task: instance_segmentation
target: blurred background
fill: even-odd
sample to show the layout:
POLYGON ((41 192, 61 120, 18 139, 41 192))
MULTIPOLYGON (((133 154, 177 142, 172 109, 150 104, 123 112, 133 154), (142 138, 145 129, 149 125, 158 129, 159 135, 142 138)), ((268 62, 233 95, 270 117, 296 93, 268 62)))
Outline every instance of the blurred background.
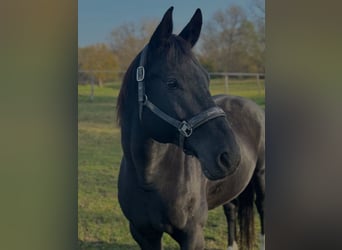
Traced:
POLYGON ((145 45, 165 12, 171 5, 175 5, 174 16, 174 33, 180 32, 189 20, 196 9, 201 7, 204 17, 204 23, 199 42, 196 46, 195 53, 204 67, 214 76, 230 76, 234 78, 252 78, 263 77, 265 70, 265 11, 264 0, 228 1, 189 1, 185 3, 181 1, 169 1, 157 2, 151 1, 143 3, 136 1, 126 1, 121 3, 109 1, 104 1, 99 4, 93 1, 85 0, 79 2, 78 45, 79 43, 78 54, 79 84, 85 84, 89 83, 101 86, 107 82, 120 81, 129 64, 145 45))
MULTIPOLYGON (((137 23, 144 19, 159 21, 166 9, 174 4, 175 33, 182 29, 197 7, 202 7, 205 27, 217 11, 225 11, 233 2, 243 9, 249 20, 253 19, 254 2, 248 1, 202 1, 188 0, 176 5, 176 1, 120 1, 103 0, 99 1, 79 0, 40 1, 6 0, 0 2, 0 73, 1 77, 0 106, 0 195, 1 199, 0 228, 0 249, 55 250, 80 248, 80 240, 84 242, 83 248, 102 249, 107 241, 110 246, 124 240, 110 234, 127 226, 114 223, 102 214, 113 215, 115 191, 115 173, 120 155, 113 144, 120 136, 115 122, 115 98, 120 80, 105 82, 101 88, 94 78, 94 98, 91 102, 91 87, 89 83, 79 84, 78 49, 101 43, 109 44, 109 38, 112 31, 127 22, 137 23), (103 204, 98 200, 91 201, 95 197, 100 197, 108 203, 103 204), (84 13, 82 8, 91 2, 91 7, 84 13), (106 234, 98 228, 100 224, 105 225, 106 234), (97 219, 87 224, 87 216, 97 219), (99 123, 111 125, 107 130, 99 123), (111 21, 113 17, 121 18, 117 21, 111 21), (108 7, 109 2, 118 7, 108 7), (101 186, 112 190, 100 190, 101 186), (150 9, 157 12, 147 14, 150 9), (90 172, 90 166, 97 169, 90 172)), ((266 117, 267 181, 266 210, 266 246, 268 250, 307 249, 342 249, 340 237, 342 230, 341 167, 342 115, 341 60, 342 56, 341 3, 335 0, 323 1, 290 0, 286 1, 266 1, 266 98, 265 105, 266 117)), ((225 244, 225 240, 206 235, 208 244, 225 244)), ((233 77, 228 76, 228 93, 234 93, 233 77)), ((207 228, 222 228, 211 217, 207 228)), ((225 91, 225 77, 220 77, 218 90, 225 91)), ((196 52, 201 59, 201 42, 196 47, 196 52)), ((134 242, 127 242, 123 247, 132 246, 134 242)), ((213 229, 212 234, 222 234, 213 229)), ((233 72, 227 68, 223 72, 233 72)), ((258 88, 252 91, 258 93, 258 88)))

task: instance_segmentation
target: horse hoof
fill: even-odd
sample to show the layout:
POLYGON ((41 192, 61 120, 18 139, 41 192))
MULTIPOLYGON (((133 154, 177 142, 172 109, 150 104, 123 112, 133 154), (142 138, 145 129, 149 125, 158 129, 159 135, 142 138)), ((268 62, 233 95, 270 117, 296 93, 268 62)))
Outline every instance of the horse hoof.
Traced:
POLYGON ((228 246, 227 250, 238 250, 238 247, 235 241, 232 246, 228 246))
POLYGON ((260 234, 260 250, 265 250, 265 235, 260 234))

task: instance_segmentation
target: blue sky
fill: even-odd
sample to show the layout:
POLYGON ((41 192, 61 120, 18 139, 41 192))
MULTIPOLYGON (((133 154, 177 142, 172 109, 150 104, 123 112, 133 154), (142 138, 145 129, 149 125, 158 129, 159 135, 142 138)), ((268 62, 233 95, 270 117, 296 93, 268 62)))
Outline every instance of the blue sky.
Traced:
POLYGON ((173 16, 175 33, 179 32, 191 18, 197 8, 201 8, 203 14, 204 22, 208 21, 216 11, 227 8, 230 4, 237 4, 245 8, 248 12, 250 0, 183 0, 99 0, 78 0, 78 45, 81 47, 100 42, 106 42, 111 31, 122 24, 129 22, 138 22, 143 19, 153 19, 160 20, 165 12, 170 6, 174 6, 173 16))

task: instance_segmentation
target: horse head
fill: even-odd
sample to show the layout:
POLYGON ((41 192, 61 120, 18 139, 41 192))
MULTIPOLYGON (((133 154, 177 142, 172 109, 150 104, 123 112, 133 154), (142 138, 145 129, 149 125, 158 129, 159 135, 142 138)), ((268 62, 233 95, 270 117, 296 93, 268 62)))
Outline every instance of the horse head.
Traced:
POLYGON ((232 129, 223 110, 216 106, 209 91, 209 78, 208 74, 195 57, 192 50, 199 37, 202 25, 202 13, 198 8, 190 21, 178 35, 172 34, 173 27, 172 16, 173 6, 166 13, 154 32, 149 42, 137 58, 139 61, 136 74, 139 104, 139 118, 143 131, 151 138, 162 143, 174 143, 183 149, 185 153, 193 155, 199 159, 204 175, 211 180, 220 179, 233 173, 239 165, 240 159, 240 149, 232 129))

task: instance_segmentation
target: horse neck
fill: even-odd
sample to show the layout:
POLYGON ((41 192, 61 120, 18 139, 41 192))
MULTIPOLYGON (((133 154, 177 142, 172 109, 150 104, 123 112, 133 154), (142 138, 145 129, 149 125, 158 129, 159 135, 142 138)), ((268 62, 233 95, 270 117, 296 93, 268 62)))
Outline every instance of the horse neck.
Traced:
MULTIPOLYGON (((131 126, 122 129, 122 141, 124 153, 126 160, 129 163, 127 167, 134 169, 133 173, 136 174, 141 186, 147 189, 160 188, 173 186, 176 182, 180 184, 192 179, 188 177, 194 174, 189 172, 193 170, 196 160, 195 158, 185 155, 181 149, 172 144, 159 143, 148 136, 141 125, 138 116, 138 110, 134 110, 136 111, 131 113, 130 122, 126 122, 131 126), (172 184, 168 183, 172 180, 172 184), (187 165, 192 165, 192 168, 187 165)), ((200 170, 199 165, 197 170, 200 170)))

